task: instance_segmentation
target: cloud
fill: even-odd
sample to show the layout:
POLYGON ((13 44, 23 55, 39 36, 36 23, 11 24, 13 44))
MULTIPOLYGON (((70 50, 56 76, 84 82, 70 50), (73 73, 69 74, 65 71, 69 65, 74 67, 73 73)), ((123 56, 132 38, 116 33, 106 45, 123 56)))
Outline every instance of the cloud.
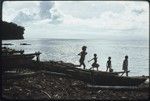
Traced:
MULTIPOLYGON (((148 7, 147 3, 143 2, 113 2, 113 5, 118 5, 119 5, 124 8, 121 12, 113 12, 115 11, 110 9, 105 11, 105 10, 98 15, 92 15, 93 13, 90 12, 99 12, 95 9, 91 11, 86 7, 87 9, 86 11, 82 12, 82 15, 83 15, 88 12, 92 14, 91 15, 93 16, 85 19, 82 19, 82 17, 81 18, 76 16, 71 15, 72 13, 71 9, 67 10, 67 14, 65 14, 64 21, 65 24, 75 25, 75 24, 79 26, 88 26, 92 28, 95 28, 103 30, 103 29, 110 30, 122 30, 120 31, 130 30, 130 32, 132 28, 133 30, 138 29, 145 29, 149 28, 147 27, 149 23, 148 22, 148 16, 149 18, 148 11, 148 7), (69 11, 70 10, 70 14, 69 11)), ((86 6, 84 5, 87 5, 83 3, 83 4, 80 5, 80 9, 82 10, 82 5, 86 6)), ((58 7, 61 10, 64 9, 60 7, 64 7, 62 5, 58 7)), ((96 6, 100 9, 102 7, 96 6)), ((114 6, 113 7, 114 9, 119 6, 114 7, 114 6)), ((103 8, 105 8, 104 5, 105 5, 104 3, 103 8)), ((100 2, 96 4, 98 5, 100 2)), ((112 3, 108 4, 111 5, 111 4, 112 3)), ((117 9, 119 9, 118 7, 117 9)))
POLYGON ((50 10, 51 14, 51 19, 50 23, 57 24, 62 22, 63 20, 63 15, 55 8, 54 8, 50 10))
POLYGON ((103 13, 103 12, 107 11, 111 11, 115 13, 117 12, 118 13, 122 12, 124 10, 124 6, 120 5, 119 4, 118 6, 116 2, 110 2, 112 3, 105 1, 93 1, 95 2, 91 1, 68 1, 70 2, 57 1, 55 5, 56 5, 58 9, 62 10, 64 14, 69 15, 73 15, 71 16, 83 19, 87 19, 95 17, 97 17, 103 13))
POLYGON ((45 19, 49 18, 50 19, 51 18, 51 14, 50 10, 53 8, 55 3, 52 1, 44 1, 40 2, 39 8, 40 10, 39 14, 41 18, 41 19, 45 19))
POLYGON ((139 10, 135 9, 131 11, 133 12, 137 15, 139 15, 143 13, 145 11, 142 9, 139 10))
POLYGON ((21 11, 20 11, 16 17, 11 21, 21 25, 25 22, 28 22, 33 20, 33 16, 31 15, 29 15, 21 11))
POLYGON ((63 21, 62 17, 63 17, 61 13, 59 11, 55 6, 55 2, 53 1, 49 1, 33 2, 29 2, 25 1, 27 2, 12 2, 12 4, 11 6, 11 2, 5 2, 4 5, 5 7, 3 8, 7 11, 5 12, 4 13, 4 17, 7 21, 11 21, 16 23, 18 24, 25 25, 25 23, 32 22, 37 22, 43 20, 49 21, 49 24, 58 24, 62 22, 63 21), (14 12, 14 14, 10 13, 13 12, 14 12), (12 6, 13 4, 16 6, 12 6), (8 16, 13 15, 10 17, 8 16))
POLYGON ((8 2, 5 8, 4 13, 4 19, 7 20, 14 21, 18 23, 22 23, 23 24, 28 23, 28 26, 26 30, 31 30, 28 32, 32 34, 35 33, 40 33, 44 31, 46 35, 52 37, 52 33, 61 33, 62 35, 63 36, 59 35, 61 37, 66 35, 71 36, 76 36, 80 37, 81 33, 83 36, 87 33, 89 33, 87 37, 95 37, 96 35, 101 37, 104 36, 108 36, 106 35, 112 36, 117 34, 119 36, 129 35, 135 33, 137 34, 134 36, 142 35, 142 33, 148 33, 149 19, 149 7, 148 3, 144 2, 122 2, 114 1, 110 2, 98 1, 66 1, 42 1, 40 2, 32 2, 30 5, 28 2, 28 5, 24 2, 15 3, 15 5, 13 8, 13 2, 8 2), (35 25, 37 30, 39 31, 33 31, 34 28, 35 30, 35 25), (51 31, 47 31, 45 30, 50 29, 51 31), (92 36, 91 33, 95 33, 92 36), (10 12, 14 12, 15 13, 10 13, 10 12))
POLYGON ((41 1, 39 6, 40 12, 39 13, 41 20, 48 19, 49 19, 49 23, 52 24, 57 24, 61 23, 63 19, 62 20, 62 15, 55 6, 55 2, 53 1, 41 1))

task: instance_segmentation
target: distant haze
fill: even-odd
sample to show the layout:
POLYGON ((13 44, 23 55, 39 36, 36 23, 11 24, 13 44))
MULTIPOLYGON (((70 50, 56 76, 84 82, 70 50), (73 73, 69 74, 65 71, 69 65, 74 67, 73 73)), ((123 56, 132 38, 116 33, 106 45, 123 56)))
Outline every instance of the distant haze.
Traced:
POLYGON ((3 20, 9 22, 14 22, 25 27, 25 32, 24 37, 27 38, 49 38, 82 39, 103 39, 126 40, 148 40, 149 36, 149 6, 148 2, 144 1, 5 1, 3 5, 3 20))

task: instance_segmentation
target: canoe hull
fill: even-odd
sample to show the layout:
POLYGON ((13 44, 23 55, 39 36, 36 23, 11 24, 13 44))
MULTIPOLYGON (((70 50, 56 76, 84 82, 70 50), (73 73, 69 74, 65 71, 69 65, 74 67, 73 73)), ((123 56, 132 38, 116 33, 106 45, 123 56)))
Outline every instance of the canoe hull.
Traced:
POLYGON ((86 70, 78 68, 77 68, 73 65, 60 63, 55 62, 55 63, 48 64, 50 63, 48 63, 44 66, 46 70, 47 67, 47 70, 54 72, 61 73, 63 73, 74 79, 80 80, 90 84, 98 85, 103 86, 136 86, 140 85, 140 84, 145 82, 147 78, 145 77, 131 77, 119 76, 117 72, 113 72, 113 73, 101 71, 87 70, 86 68, 86 70))
POLYGON ((67 73, 73 77, 73 78, 84 81, 90 84, 105 86, 137 86, 146 81, 146 78, 142 77, 130 77, 120 76, 104 72, 86 71, 80 71, 76 72, 74 72, 70 73, 72 72, 68 73, 70 72, 67 73))
POLYGON ((3 68, 3 70, 7 70, 15 68, 27 66, 25 65, 32 63, 32 59, 36 56, 30 55, 9 55, 7 56, 2 56, 1 59, 1 65, 3 68))

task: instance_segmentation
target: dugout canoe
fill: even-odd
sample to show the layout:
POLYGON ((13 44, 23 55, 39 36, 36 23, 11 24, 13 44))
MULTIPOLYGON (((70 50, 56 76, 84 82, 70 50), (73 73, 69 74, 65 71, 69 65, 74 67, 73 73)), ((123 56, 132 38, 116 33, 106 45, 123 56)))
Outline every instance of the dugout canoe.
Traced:
POLYGON ((137 86, 145 82, 147 78, 143 76, 130 77, 124 76, 120 76, 112 73, 100 71, 88 70, 73 70, 69 69, 71 70, 66 70, 66 73, 64 74, 69 74, 72 78, 76 79, 81 80, 90 84, 96 85, 107 86, 137 86))
POLYGON ((35 57, 35 54, 15 54, 11 55, 2 55, 1 58, 1 66, 5 68, 6 70, 10 68, 9 67, 11 68, 16 67, 14 68, 18 67, 31 63, 33 58, 35 57))
POLYGON ((81 80, 90 84, 104 86, 137 86, 145 82, 147 78, 147 77, 142 76, 134 77, 119 76, 119 73, 121 72, 111 72, 113 73, 102 71, 98 71, 90 70, 86 69, 76 68, 77 66, 73 64, 69 63, 59 62, 55 62, 49 61, 51 62, 40 63, 42 64, 41 66, 45 68, 45 70, 51 71, 52 72, 63 73, 74 79, 81 80))

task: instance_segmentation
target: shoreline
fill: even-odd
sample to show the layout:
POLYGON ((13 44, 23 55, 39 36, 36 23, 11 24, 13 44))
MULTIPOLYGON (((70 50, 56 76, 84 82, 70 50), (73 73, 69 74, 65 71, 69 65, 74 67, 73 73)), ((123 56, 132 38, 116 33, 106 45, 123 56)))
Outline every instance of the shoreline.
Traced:
MULTIPOLYGON (((13 73, 9 75, 5 76, 6 73, 5 72, 2 76, 2 87, 3 85, 2 92, 2 96, 7 99, 24 99, 22 100, 29 99, 40 99, 38 100, 45 99, 90 99, 109 100, 139 100, 148 99, 149 97, 149 93, 147 89, 146 91, 147 88, 143 90, 129 90, 123 89, 115 90, 117 89, 97 88, 90 88, 87 83, 86 83, 82 81, 73 79, 66 76, 60 75, 55 75, 55 73, 51 74, 47 72, 47 73, 43 71, 48 71, 53 72, 49 69, 52 68, 52 64, 56 64, 55 61, 50 61, 48 62, 40 62, 41 64, 36 63, 35 68, 31 68, 35 66, 31 66, 34 64, 30 64, 28 68, 25 68, 20 71, 20 73, 35 72, 35 75, 30 74, 32 75, 21 76, 17 76, 13 78, 12 75, 13 73), (50 62, 51 64, 51 65, 49 64, 50 62)), ((63 64, 61 66, 57 64, 58 67, 68 66, 72 66, 72 64, 71 63, 67 63, 59 62, 63 64)), ((149 88, 149 85, 147 85, 145 86, 149 88)))

